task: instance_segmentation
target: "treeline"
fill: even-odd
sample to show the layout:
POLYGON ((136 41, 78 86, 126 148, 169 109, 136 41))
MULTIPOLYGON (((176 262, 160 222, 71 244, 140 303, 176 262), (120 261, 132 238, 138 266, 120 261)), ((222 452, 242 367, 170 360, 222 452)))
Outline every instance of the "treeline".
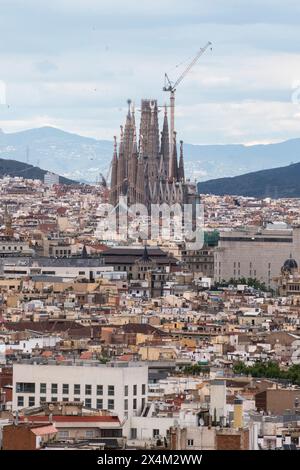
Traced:
POLYGON ((264 282, 261 282, 255 278, 253 278, 249 277, 249 278, 242 277, 237 279, 232 278, 228 281, 222 280, 221 282, 217 283, 216 282, 216 287, 227 287, 231 285, 235 287, 238 285, 246 285, 255 289, 258 290, 265 292, 273 292, 272 289, 268 288, 264 282))
POLYGON ((274 361, 262 362, 257 362, 252 366, 248 366, 242 362, 239 361, 234 364, 233 369, 234 373, 237 374, 249 375, 253 377, 265 378, 276 379, 280 379, 288 381, 294 384, 300 385, 300 364, 294 364, 285 370, 281 369, 278 363, 274 361))
POLYGON ((183 372, 188 375, 195 375, 193 376, 199 375, 202 373, 206 374, 210 372, 210 370, 209 366, 205 365, 196 364, 192 365, 191 365, 184 367, 183 372))

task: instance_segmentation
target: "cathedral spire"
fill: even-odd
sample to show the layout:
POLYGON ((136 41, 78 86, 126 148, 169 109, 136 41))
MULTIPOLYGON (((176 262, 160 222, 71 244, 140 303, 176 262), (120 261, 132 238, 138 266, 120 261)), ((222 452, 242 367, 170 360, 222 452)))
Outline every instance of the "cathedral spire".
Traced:
POLYGON ((111 177, 111 184, 110 201, 113 206, 116 202, 116 194, 118 182, 118 165, 117 144, 117 138, 118 137, 114 136, 114 148, 112 164, 111 177))
POLYGON ((145 192, 145 170, 144 163, 142 155, 139 155, 139 157, 137 163, 137 170, 136 187, 137 203, 143 203, 145 202, 144 198, 145 192))
POLYGON ((173 152, 171 157, 170 166, 170 172, 169 176, 170 180, 177 180, 178 176, 178 171, 177 152, 176 133, 174 130, 173 137, 173 152))
POLYGON ((161 144, 160 153, 162 157, 161 163, 160 166, 160 171, 163 171, 164 175, 168 177, 169 169, 169 159, 170 155, 169 154, 170 150, 169 145, 169 134, 168 121, 167 108, 165 105, 164 119, 163 124, 163 128, 161 134, 161 144))
POLYGON ((125 177, 126 177, 125 169, 124 148, 124 136, 123 127, 121 124, 120 129, 120 141, 119 150, 118 171, 117 175, 118 187, 118 196, 123 195, 124 193, 123 189, 125 177))
POLYGON ((178 171, 178 179, 179 181, 183 181, 185 176, 184 173, 184 168, 183 151, 183 142, 181 139, 180 144, 180 155, 178 171))

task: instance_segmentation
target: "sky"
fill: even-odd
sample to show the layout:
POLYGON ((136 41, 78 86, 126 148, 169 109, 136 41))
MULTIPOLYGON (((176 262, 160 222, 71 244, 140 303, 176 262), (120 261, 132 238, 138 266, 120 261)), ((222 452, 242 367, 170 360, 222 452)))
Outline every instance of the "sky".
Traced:
POLYGON ((276 142, 300 136, 300 30, 299 25, 300 3, 296 0, 204 0, 39 0, 0 0, 0 127, 5 132, 13 132, 48 125, 99 139, 111 139, 124 121, 128 99, 132 99, 138 110, 141 98, 156 98, 161 106, 168 102, 168 93, 162 91, 165 71, 173 82, 208 40, 212 42, 212 50, 207 50, 177 88, 176 95, 176 129, 180 138, 189 143, 208 144, 243 143, 247 145, 276 142))

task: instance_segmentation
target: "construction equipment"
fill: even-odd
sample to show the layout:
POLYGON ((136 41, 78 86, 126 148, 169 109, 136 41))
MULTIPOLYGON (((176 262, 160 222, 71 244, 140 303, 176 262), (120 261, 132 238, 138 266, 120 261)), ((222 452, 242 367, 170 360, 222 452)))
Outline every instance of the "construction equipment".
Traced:
POLYGON ((112 161, 111 161, 105 176, 104 174, 100 172, 99 175, 99 182, 98 184, 104 188, 108 188, 107 187, 109 184, 109 179, 111 175, 112 163, 112 161))
MULTIPOLYGON (((193 59, 177 79, 173 84, 165 72, 165 84, 162 91, 166 91, 170 92, 170 156, 173 152, 173 138, 175 126, 175 92, 177 87, 183 79, 191 69, 212 43, 207 41, 207 44, 197 52, 196 56, 193 59)), ((170 164, 172 159, 170 157, 170 164)))

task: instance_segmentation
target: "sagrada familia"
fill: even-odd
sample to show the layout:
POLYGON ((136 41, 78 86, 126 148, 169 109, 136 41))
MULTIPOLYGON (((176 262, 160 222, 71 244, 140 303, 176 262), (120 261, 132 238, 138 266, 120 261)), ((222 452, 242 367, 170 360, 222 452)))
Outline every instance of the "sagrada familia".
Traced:
POLYGON ((176 135, 174 131, 172 146, 170 142, 167 111, 165 107, 162 132, 159 131, 158 110, 157 100, 145 100, 141 101, 141 114, 139 136, 137 140, 135 117, 135 113, 129 101, 129 107, 124 128, 121 126, 120 142, 118 147, 116 136, 114 138, 114 150, 111 169, 110 203, 116 207, 121 196, 126 196, 128 206, 137 203, 145 204, 148 208, 153 204, 173 204, 177 203, 181 205, 196 202, 198 196, 195 186, 185 179, 183 152, 183 142, 180 140, 179 163, 177 149, 176 135))

